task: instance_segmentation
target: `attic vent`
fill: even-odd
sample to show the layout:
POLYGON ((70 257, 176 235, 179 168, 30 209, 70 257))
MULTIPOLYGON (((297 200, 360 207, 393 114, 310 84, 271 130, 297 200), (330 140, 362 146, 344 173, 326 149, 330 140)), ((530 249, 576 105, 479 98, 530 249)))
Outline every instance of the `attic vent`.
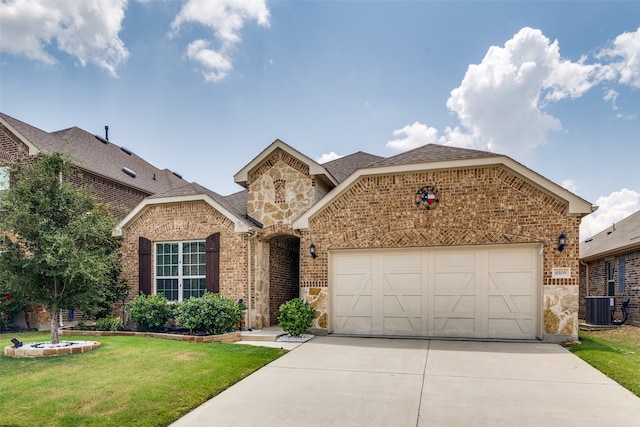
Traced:
POLYGON ((109 141, 97 135, 95 135, 93 136, 101 142, 108 145, 109 141))
POLYGON ((177 172, 173 171, 172 174, 181 179, 183 179, 182 175, 177 172))
POLYGON ((124 152, 129 155, 132 155, 132 151, 125 147, 120 147, 120 149, 124 152))
POLYGON ((126 167, 123 167, 122 170, 124 173, 134 178, 136 177, 136 173, 132 170, 126 167))

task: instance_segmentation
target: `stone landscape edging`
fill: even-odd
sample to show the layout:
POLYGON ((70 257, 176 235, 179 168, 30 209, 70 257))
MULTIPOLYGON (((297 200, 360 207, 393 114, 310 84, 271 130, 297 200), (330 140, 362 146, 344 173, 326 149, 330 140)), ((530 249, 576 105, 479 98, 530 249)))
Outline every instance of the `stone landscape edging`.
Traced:
POLYGON ((149 337, 174 340, 178 341, 200 343, 231 343, 241 341, 241 332, 237 331, 216 335, 186 335, 166 333, 148 332, 124 331, 97 331, 85 330, 59 329, 60 335, 94 336, 132 336, 149 337))

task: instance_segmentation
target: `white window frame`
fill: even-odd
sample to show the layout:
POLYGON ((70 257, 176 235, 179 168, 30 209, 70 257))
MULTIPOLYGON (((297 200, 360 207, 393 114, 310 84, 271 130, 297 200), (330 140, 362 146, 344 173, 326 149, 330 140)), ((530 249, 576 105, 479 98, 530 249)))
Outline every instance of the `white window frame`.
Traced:
POLYGON ((0 191, 7 190, 10 188, 10 168, 7 166, 0 166, 0 191))
MULTIPOLYGON (((205 273, 206 269, 206 259, 205 240, 190 240, 186 241, 155 242, 155 268, 154 293, 162 293, 170 302, 180 302, 184 300, 185 292, 185 281, 198 280, 201 284, 200 288, 203 295, 206 290, 206 277, 205 273), (170 295, 167 298, 166 291, 158 292, 159 284, 159 280, 173 280, 177 281, 177 299, 170 295), (178 250, 177 255, 178 264, 174 264, 172 259, 169 264, 159 262, 161 257, 172 257, 174 252, 165 254, 163 249, 161 254, 159 248, 163 245, 177 245, 178 250), (193 252, 188 252, 184 249, 193 243, 201 245, 201 251, 193 252), (185 256, 190 258, 193 261, 196 256, 195 263, 187 261, 189 261, 185 256)), ((188 287, 187 291, 192 297, 193 289, 188 287)))

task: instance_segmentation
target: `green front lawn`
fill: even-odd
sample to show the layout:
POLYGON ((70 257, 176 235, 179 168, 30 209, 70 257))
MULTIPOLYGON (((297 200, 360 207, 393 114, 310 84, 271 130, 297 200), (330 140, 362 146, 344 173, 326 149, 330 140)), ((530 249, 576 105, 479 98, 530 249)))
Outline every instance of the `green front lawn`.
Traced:
POLYGON ((607 331, 581 332, 580 336, 581 344, 571 347, 570 351, 596 368, 640 397, 640 327, 623 326, 619 328, 607 331))
MULTIPOLYGON (((263 366, 283 355, 286 351, 278 349, 234 344, 201 344, 142 337, 75 337, 64 335, 61 340, 96 340, 102 343, 99 349, 82 354, 34 359, 17 359, 0 356, 0 425, 32 426, 166 426, 188 412, 263 366)), ((11 343, 10 339, 15 337, 24 342, 50 341, 50 333, 0 334, 0 350, 11 343)))

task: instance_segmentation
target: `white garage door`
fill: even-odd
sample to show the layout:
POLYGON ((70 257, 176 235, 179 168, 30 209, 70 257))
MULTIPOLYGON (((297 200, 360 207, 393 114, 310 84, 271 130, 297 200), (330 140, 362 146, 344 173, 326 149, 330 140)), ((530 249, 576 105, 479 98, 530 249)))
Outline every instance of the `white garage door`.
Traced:
POLYGON ((332 332, 341 334, 485 338, 506 338, 527 339, 536 337, 538 315, 539 245, 497 245, 489 246, 410 249, 358 250, 332 251, 330 269, 332 296, 332 332))

